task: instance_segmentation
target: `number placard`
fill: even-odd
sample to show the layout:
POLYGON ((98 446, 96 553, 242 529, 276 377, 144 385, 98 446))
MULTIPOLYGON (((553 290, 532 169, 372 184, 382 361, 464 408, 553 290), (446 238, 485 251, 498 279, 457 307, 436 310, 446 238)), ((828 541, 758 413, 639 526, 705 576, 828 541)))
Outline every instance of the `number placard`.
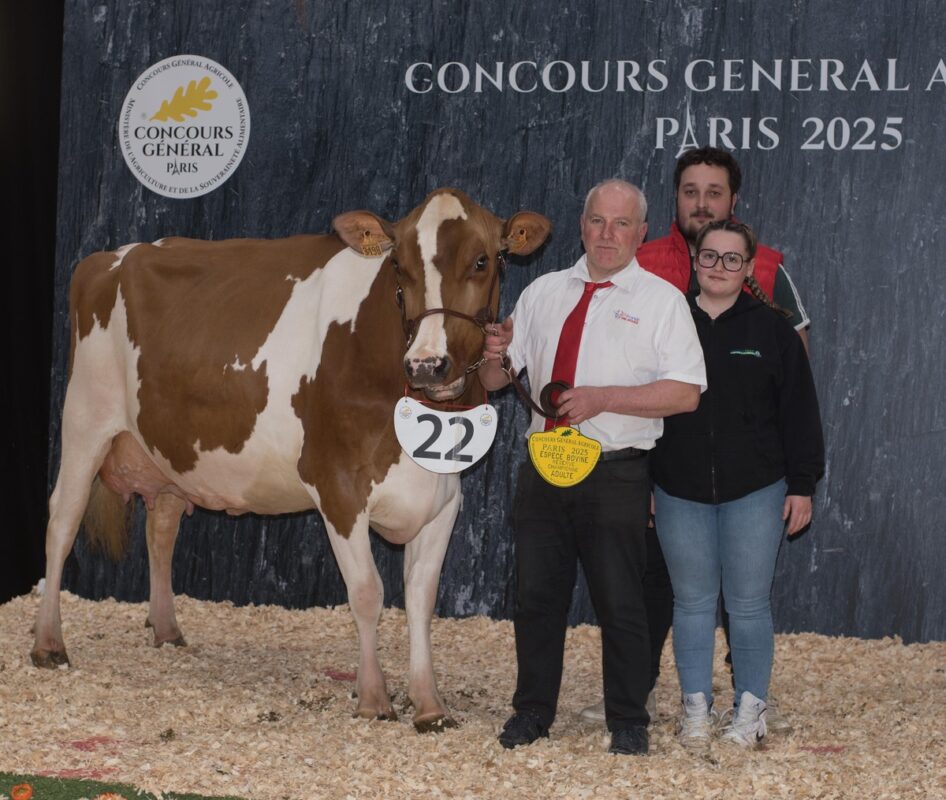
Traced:
POLYGON ((430 471, 443 474, 459 472, 471 466, 483 457, 492 445, 497 427, 497 414, 495 408, 486 403, 464 411, 443 411, 427 407, 412 398, 404 397, 397 402, 394 409, 394 422, 396 435, 404 452, 421 467, 430 471))

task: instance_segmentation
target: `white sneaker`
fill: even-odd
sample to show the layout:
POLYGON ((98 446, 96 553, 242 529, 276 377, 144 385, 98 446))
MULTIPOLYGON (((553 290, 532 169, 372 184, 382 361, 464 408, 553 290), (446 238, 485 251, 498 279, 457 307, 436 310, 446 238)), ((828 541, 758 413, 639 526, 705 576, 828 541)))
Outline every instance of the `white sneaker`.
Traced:
POLYGON ((648 712, 651 722, 655 721, 657 714, 656 690, 652 689, 649 693, 645 704, 645 708, 648 712))
POLYGON ((745 748, 754 748, 759 746, 765 737, 767 730, 766 722, 767 710, 765 702, 756 697, 749 692, 743 691, 738 708, 732 716, 731 721, 722 728, 721 741, 733 744, 745 748))
MULTIPOLYGON (((579 712, 580 717, 586 721, 595 722, 605 722, 606 718, 604 704, 604 699, 599 702, 584 708, 579 712)), ((651 690, 645 704, 645 708, 648 712, 652 723, 656 719, 656 699, 655 690, 651 690)))
POLYGON ((579 716, 586 721, 595 722, 604 722, 606 718, 604 704, 604 700, 603 699, 598 702, 584 708, 579 712, 579 716))
POLYGON ((772 735, 788 735, 792 733, 794 729, 791 723, 781 710, 777 698, 770 693, 767 701, 766 720, 767 734, 772 735))
POLYGON ((709 749, 712 732, 718 721, 718 716, 702 692, 690 694, 683 694, 682 709, 677 735, 678 740, 682 746, 690 750, 706 753, 709 749))

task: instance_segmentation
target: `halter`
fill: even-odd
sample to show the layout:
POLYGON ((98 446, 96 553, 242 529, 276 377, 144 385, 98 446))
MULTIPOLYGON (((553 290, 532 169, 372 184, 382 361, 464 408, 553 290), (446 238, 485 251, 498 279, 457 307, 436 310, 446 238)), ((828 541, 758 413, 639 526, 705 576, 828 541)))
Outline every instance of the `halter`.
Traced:
MULTIPOLYGON (((456 317, 476 325, 485 336, 487 332, 486 327, 496 321, 491 309, 493 296, 498 284, 499 274, 505 270, 506 262, 504 254, 500 251, 497 257, 498 265, 491 282, 486 305, 472 316, 451 308, 439 308, 427 309, 411 320, 407 317, 402 288, 395 278, 395 299, 400 311, 402 326, 409 349, 415 338, 419 322, 426 317, 436 314, 456 317)), ((527 392, 509 363, 508 356, 503 357, 503 367, 519 395, 535 412, 546 418, 557 419, 562 416, 551 402, 551 392, 562 392, 572 387, 561 381, 552 382, 543 388, 540 398, 541 405, 535 403, 527 392)), ((466 368, 465 375, 473 372, 487 362, 485 356, 466 368)))
MULTIPOLYGON (((468 314, 446 307, 427 309, 412 319, 407 318, 402 286, 396 281, 395 298, 400 311, 402 326, 405 335, 407 348, 409 350, 416 336, 420 321, 426 317, 437 314, 456 317, 476 325, 485 336, 486 332, 486 326, 495 323, 495 317, 492 311, 492 303, 494 294, 498 286, 499 274, 504 271, 506 264, 504 253, 500 251, 497 255, 497 267, 493 275, 489 288, 487 304, 473 315, 468 314)), ((486 362, 484 357, 466 368, 465 375, 473 372, 486 362)))

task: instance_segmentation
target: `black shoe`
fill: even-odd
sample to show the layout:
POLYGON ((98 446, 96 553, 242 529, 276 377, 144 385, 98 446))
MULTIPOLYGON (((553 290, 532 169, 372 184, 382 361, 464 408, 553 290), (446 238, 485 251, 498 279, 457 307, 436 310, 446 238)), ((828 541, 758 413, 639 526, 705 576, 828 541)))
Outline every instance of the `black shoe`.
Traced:
POLYGON ((515 713, 508 719, 498 737, 500 744, 507 749, 512 749, 518 746, 531 744, 541 737, 548 737, 548 727, 544 725, 535 712, 524 710, 515 713))
POLYGON ((649 738, 646 726, 635 726, 613 731, 609 753, 627 755, 646 755, 649 750, 649 738))

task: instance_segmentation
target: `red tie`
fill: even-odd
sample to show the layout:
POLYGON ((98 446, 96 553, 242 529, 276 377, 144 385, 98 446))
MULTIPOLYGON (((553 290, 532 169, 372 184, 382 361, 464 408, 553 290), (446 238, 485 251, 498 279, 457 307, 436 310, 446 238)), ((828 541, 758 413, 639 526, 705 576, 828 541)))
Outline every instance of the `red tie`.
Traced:
MULTIPOLYGON (((560 381, 572 386, 574 382, 578 356, 585 320, 592 296, 596 291, 614 285, 609 281, 598 283, 586 282, 582 296, 563 324, 552 369, 551 382, 560 381)), ((559 425, 569 425, 568 417, 560 417, 556 420, 546 419, 545 430, 550 430, 559 425)), ((552 404, 556 404, 558 400, 558 393, 554 391, 551 395, 552 404)))

